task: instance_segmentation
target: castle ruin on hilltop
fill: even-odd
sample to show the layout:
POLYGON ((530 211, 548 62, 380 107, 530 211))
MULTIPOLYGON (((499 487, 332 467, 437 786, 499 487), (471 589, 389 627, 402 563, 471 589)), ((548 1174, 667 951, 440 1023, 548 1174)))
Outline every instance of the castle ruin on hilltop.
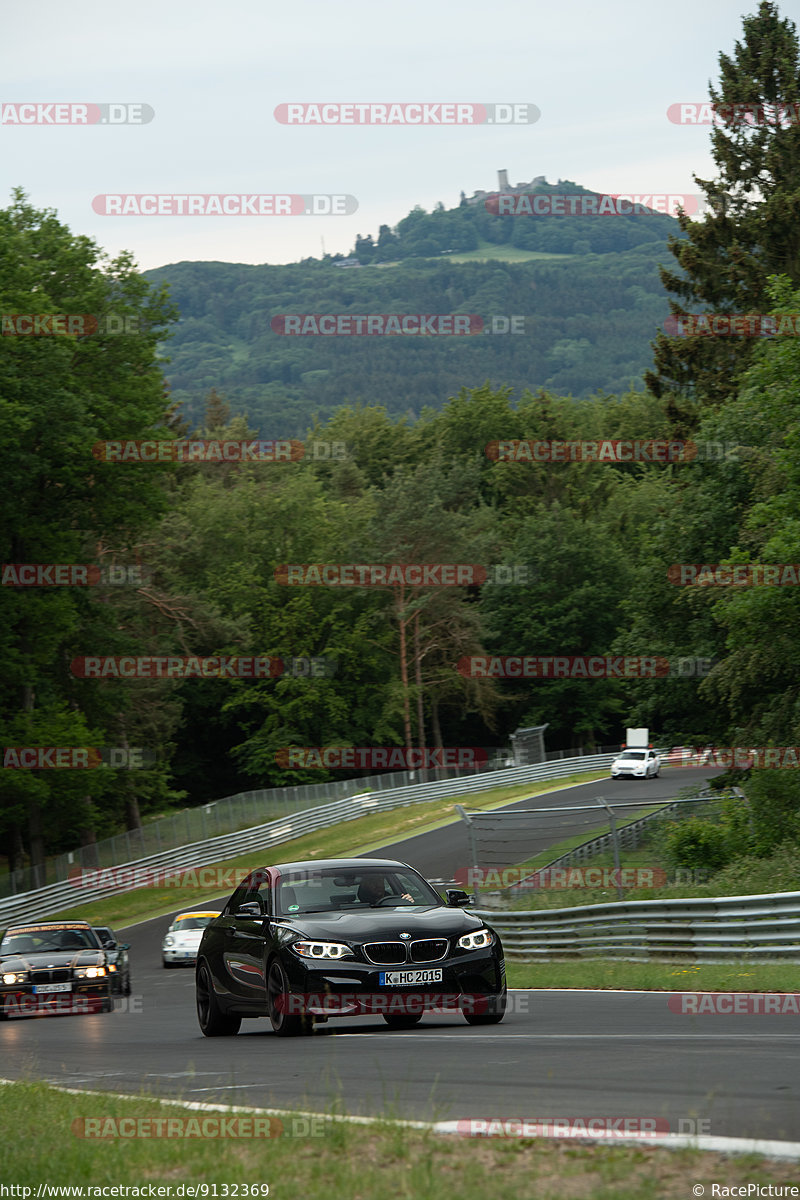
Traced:
POLYGON ((462 190, 461 200, 469 205, 475 205, 484 202, 490 195, 503 194, 516 194, 532 192, 547 186, 546 176, 537 176, 529 182, 520 182, 513 186, 508 183, 508 170, 502 169, 498 171, 498 189, 493 192, 487 192, 483 190, 478 190, 471 197, 467 197, 462 190))

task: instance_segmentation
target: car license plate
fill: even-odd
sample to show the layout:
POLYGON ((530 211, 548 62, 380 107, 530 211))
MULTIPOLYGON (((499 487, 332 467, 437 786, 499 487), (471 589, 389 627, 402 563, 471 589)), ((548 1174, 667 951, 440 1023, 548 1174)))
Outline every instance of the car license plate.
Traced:
POLYGON ((381 972, 379 976, 380 986, 398 986, 402 987, 441 982, 443 978, 443 969, 400 970, 381 972))
POLYGON ((33 992, 36 994, 45 994, 70 992, 72 989, 72 985, 69 981, 65 983, 56 983, 33 985, 33 992))

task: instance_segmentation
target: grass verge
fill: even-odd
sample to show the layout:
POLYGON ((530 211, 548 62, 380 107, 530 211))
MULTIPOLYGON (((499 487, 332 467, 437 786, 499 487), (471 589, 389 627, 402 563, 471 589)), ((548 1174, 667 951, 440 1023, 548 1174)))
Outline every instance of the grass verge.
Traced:
POLYGON ((368 1127, 330 1119, 319 1122, 286 1114, 280 1117, 284 1134, 267 1137, 172 1136, 81 1137, 88 1130, 156 1129, 155 1120, 180 1120, 182 1130, 203 1128, 201 1122, 235 1119, 235 1114, 191 1111, 145 1098, 124 1099, 98 1094, 67 1094, 35 1081, 0 1086, 0 1124, 4 1133, 4 1180, 35 1191, 40 1184, 82 1187, 84 1197, 103 1194, 98 1189, 120 1185, 142 1189, 138 1194, 148 1196, 150 1185, 171 1188, 161 1196, 186 1196, 189 1185, 206 1185, 194 1195, 240 1197, 248 1194, 278 1200, 367 1200, 391 1194, 399 1200, 436 1200, 456 1194, 460 1200, 513 1200, 534 1196, 539 1200, 652 1200, 684 1200, 700 1182, 710 1196, 712 1180, 746 1189, 748 1184, 786 1184, 798 1180, 797 1164, 753 1155, 726 1157, 716 1153, 613 1145, 591 1146, 542 1139, 448 1137, 386 1121, 368 1127))
POLYGON ((800 992, 800 963, 745 963, 740 962, 703 964, 654 962, 631 962, 609 959, 583 959, 578 961, 554 960, 535 962, 524 960, 506 960, 508 984, 513 988, 617 989, 624 990, 751 992, 800 992))

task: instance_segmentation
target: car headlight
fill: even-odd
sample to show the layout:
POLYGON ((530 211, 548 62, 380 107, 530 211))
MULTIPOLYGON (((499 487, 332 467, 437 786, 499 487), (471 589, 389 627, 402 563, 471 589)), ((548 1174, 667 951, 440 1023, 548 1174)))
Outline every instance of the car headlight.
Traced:
POLYGON ((339 959, 352 955, 352 951, 348 945, 340 943, 302 940, 292 943, 291 948, 302 958, 325 959, 339 959))
POLYGON ((7 973, 3 974, 2 979, 4 984, 9 985, 26 982, 27 976, 27 972, 19 972, 17 973, 7 973))
POLYGON ((108 968, 109 972, 115 972, 116 970, 116 965, 114 964, 109 964, 108 968))
POLYGON ((171 935, 167 935, 164 939, 163 944, 164 947, 171 947, 174 943, 174 939, 171 935))
POLYGON ((99 966, 90 966, 88 967, 79 967, 75 969, 75 976, 78 978, 84 978, 91 979, 104 977, 106 973, 105 967, 99 966))
POLYGON ((493 936, 490 930, 484 928, 471 933, 465 934, 458 939, 457 946, 462 949, 469 950, 474 950, 489 947, 493 942, 493 936))

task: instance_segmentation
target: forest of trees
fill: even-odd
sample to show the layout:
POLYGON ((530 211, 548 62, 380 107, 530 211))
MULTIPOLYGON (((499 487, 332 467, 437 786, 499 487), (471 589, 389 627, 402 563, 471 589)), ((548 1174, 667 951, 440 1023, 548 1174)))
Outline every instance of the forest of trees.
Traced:
MULTIPOLYGON (((526 262, 454 262, 444 258, 410 258, 389 267, 342 268, 330 259, 283 266, 185 262, 150 270, 145 277, 156 285, 167 284, 182 316, 165 348, 170 360, 165 369, 174 397, 191 423, 202 423, 205 398, 213 387, 224 392, 234 411, 245 412, 252 427, 264 436, 302 436, 313 416, 326 420, 344 403, 381 404, 391 415, 418 417, 425 407, 437 408, 466 383, 550 390, 579 397, 640 387, 642 374, 652 362, 651 344, 670 312, 657 269, 668 260, 667 232, 682 236, 672 217, 636 215, 612 218, 552 218, 584 228, 626 221, 634 246, 600 253, 584 251, 526 262), (286 335, 275 330, 282 314, 474 314, 482 319, 485 332, 466 336, 354 336, 286 335), (492 333, 492 317, 524 316, 523 332, 492 333)), ((491 219, 524 222, 527 217, 491 219)))
MULTIPOLYGON (((216 284, 203 264, 182 264, 170 299, 158 271, 144 279, 126 254, 113 261, 18 193, 0 216, 0 300, 3 312, 111 312, 131 318, 128 334, 0 338, 0 407, 5 435, 4 479, 7 498, 0 519, 2 563, 91 563, 141 568, 135 586, 0 586, 0 635, 4 658, 0 714, 3 746, 144 746, 158 763, 147 771, 2 770, 0 851, 18 863, 138 824, 144 816, 252 787, 322 780, 325 772, 281 767, 275 755, 283 746, 385 745, 504 746, 516 726, 547 723, 550 750, 617 742, 626 724, 648 725, 660 742, 775 747, 800 743, 800 649, 797 587, 676 587, 669 569, 676 563, 800 563, 800 444, 797 397, 800 351, 797 338, 750 339, 659 338, 650 388, 610 392, 595 360, 593 395, 564 396, 525 373, 506 378, 480 358, 451 367, 459 386, 430 384, 437 404, 386 404, 363 376, 359 394, 302 428, 306 442, 337 443, 336 455, 279 462, 114 462, 93 451, 98 442, 195 437, 240 440, 297 431, 261 427, 261 413, 244 410, 221 374, 206 377, 202 413, 181 412, 165 383, 160 351, 181 307, 184 325, 247 321, 236 282, 270 270, 336 276, 335 287, 357 287, 365 272, 308 266, 263 268, 220 265, 216 284), (700 678, 506 680, 467 678, 456 669, 462 657, 481 654, 641 655, 710 660, 712 669, 700 678), (337 664, 325 678, 285 675, 256 679, 80 678, 71 665, 85 655, 230 655, 319 656, 337 664), (285 563, 467 563, 526 567, 525 582, 438 588, 287 586, 275 573, 285 563), (485 448, 497 441, 675 438, 723 449, 682 462, 498 461, 485 448)), ((673 310, 800 312, 800 274, 794 226, 776 230, 777 216, 800 208, 800 127, 742 124, 713 131, 720 190, 733 199, 703 221, 686 221, 671 247, 681 274, 664 274, 673 310), (716 259, 738 257, 743 271, 719 272, 716 259), (750 152, 761 193, 748 190, 750 152)), ((753 76, 746 89, 739 67, 758 61, 741 48, 720 86, 720 101, 797 95, 800 72, 795 28, 766 1, 745 26, 746 44, 780 46, 783 78, 753 76)), ((481 292, 478 274, 446 302, 509 313, 509 280, 522 289, 526 278, 503 266, 494 291, 481 292)), ((560 267, 548 286, 563 323, 581 341, 572 277, 560 267)), ((442 277, 429 269, 420 279, 421 311, 443 311, 442 277)), ((262 332, 277 303, 261 275, 265 311, 249 317, 262 332)), ((369 277, 391 292, 410 264, 369 277)), ((800 791, 793 773, 776 774, 798 808, 800 791)), ((455 289, 464 267, 441 265, 455 289)))

